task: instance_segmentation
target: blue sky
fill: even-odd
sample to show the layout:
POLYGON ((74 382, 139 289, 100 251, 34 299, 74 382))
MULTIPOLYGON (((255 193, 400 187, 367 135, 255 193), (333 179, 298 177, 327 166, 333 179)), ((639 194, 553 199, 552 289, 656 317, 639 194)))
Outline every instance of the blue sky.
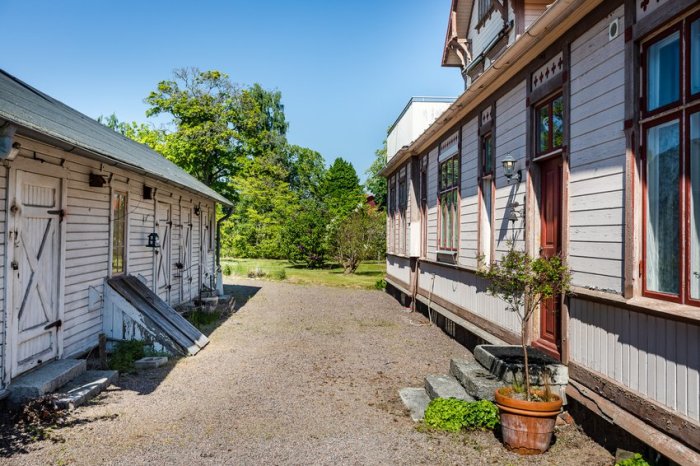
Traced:
POLYGON ((329 162, 339 155, 353 162, 361 177, 384 139, 386 131, 412 95, 452 96, 461 92, 462 82, 458 70, 439 66, 449 10, 450 0, 260 1, 209 1, 187 2, 151 0, 110 2, 89 0, 36 1, 32 0, 0 0, 4 45, 0 60, 0 67, 91 117, 114 112, 122 120, 146 121, 144 98, 160 80, 169 79, 174 68, 188 66, 225 71, 235 83, 247 84, 258 82, 265 88, 281 90, 290 127, 289 142, 318 150, 329 162))

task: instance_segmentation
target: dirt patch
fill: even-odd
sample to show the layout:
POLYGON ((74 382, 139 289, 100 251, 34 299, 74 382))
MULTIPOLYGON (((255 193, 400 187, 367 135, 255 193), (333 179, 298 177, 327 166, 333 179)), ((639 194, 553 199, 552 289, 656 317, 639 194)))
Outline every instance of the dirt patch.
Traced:
POLYGON ((380 292, 243 280, 236 282, 245 291, 239 311, 220 324, 210 335, 211 343, 195 357, 185 358, 161 368, 124 378, 89 406, 79 408, 70 418, 76 424, 61 431, 63 443, 37 440, 24 452, 17 452, 0 459, 0 464, 262 464, 612 464, 612 456, 572 426, 557 430, 555 443, 549 453, 537 458, 522 458, 505 450, 496 435, 487 431, 451 435, 427 431, 413 423, 399 400, 398 389, 409 386, 422 386, 424 375, 448 373, 450 357, 472 358, 470 353, 419 314, 408 313, 387 294, 380 292))

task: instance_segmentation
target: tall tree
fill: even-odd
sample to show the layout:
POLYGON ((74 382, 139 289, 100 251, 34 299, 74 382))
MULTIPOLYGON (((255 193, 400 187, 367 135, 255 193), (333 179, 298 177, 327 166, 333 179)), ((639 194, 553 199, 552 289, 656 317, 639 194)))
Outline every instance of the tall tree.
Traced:
POLYGON ((310 149, 294 145, 288 146, 288 155, 287 159, 288 167, 288 181, 291 189, 297 194, 300 199, 318 199, 321 194, 321 187, 326 171, 324 159, 320 153, 310 149))
POLYGON ((382 147, 375 152, 375 158, 373 162, 366 171, 367 177, 365 184, 365 189, 374 195, 375 202, 380 209, 385 210, 387 201, 387 182, 385 178, 379 175, 380 170, 386 165, 387 159, 387 144, 385 139, 382 147))
POLYGON ((332 218, 336 220, 340 220, 351 213, 355 209, 364 202, 364 195, 356 172, 352 164, 339 157, 336 158, 327 171, 323 180, 321 189, 332 218))

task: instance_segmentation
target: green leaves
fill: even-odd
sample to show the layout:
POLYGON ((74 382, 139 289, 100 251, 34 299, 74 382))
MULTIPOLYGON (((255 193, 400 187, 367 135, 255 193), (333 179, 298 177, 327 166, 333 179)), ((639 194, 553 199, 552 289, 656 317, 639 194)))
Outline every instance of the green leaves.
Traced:
POLYGON ((424 420, 427 425, 434 428, 454 432, 458 432, 463 429, 473 429, 492 430, 499 422, 498 409, 491 401, 485 400, 470 402, 453 398, 434 398, 426 408, 424 420))

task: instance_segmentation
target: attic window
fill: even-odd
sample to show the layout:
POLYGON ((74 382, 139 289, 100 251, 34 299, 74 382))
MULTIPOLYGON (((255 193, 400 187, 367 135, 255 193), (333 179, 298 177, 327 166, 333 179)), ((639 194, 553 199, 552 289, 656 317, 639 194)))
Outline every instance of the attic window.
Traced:
POLYGON ((478 21, 476 27, 479 28, 484 24, 490 15, 493 8, 493 0, 478 0, 477 8, 477 13, 478 21))

